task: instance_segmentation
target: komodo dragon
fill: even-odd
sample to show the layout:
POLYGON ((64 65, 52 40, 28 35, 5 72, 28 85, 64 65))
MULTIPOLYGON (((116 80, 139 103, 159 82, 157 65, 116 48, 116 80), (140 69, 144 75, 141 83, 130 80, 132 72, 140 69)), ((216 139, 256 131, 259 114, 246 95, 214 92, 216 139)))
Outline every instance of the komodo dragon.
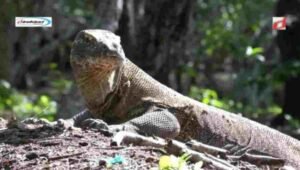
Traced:
POLYGON ((300 170, 300 142, 293 138, 270 128, 238 115, 209 106, 182 95, 155 80, 126 58, 120 42, 120 38, 111 32, 104 30, 82 30, 76 37, 71 52, 71 63, 76 81, 83 96, 86 102, 87 110, 76 115, 68 121, 77 126, 82 125, 90 126, 111 131, 126 130, 133 131, 144 134, 159 136, 163 138, 175 138, 182 141, 192 138, 207 144, 227 149, 233 153, 251 150, 262 152, 285 160, 286 164, 294 167, 300 170), (107 125, 105 122, 113 123, 114 125, 107 125))

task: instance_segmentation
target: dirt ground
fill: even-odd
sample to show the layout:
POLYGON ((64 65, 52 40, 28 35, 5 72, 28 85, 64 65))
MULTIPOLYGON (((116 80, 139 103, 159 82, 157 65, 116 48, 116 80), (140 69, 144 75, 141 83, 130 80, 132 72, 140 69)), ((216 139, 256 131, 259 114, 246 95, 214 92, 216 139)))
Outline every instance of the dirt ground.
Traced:
MULTIPOLYGON (((158 166, 158 159, 161 154, 158 152, 153 151, 154 149, 150 147, 131 146, 127 147, 118 147, 110 146, 110 138, 104 136, 97 132, 90 130, 75 129, 62 132, 57 129, 47 129, 43 128, 31 131, 23 131, 16 128, 10 128, 10 129, 0 132, 0 169, 109 169, 108 161, 114 158, 122 158, 123 162, 122 164, 118 163, 111 166, 111 169, 148 169, 158 166)), ((0 127, 4 127, 3 121, 0 127)))
MULTIPOLYGON (((56 128, 43 127, 31 130, 21 130, 20 128, 14 127, 6 128, 7 121, 0 119, 0 169, 22 169, 26 170, 41 169, 55 169, 59 170, 68 169, 102 169, 125 170, 135 170, 154 169, 158 170, 159 158, 165 153, 162 149, 150 147, 151 146, 111 146, 111 138, 103 135, 97 131, 79 128, 63 130, 56 128)), ((241 161, 234 164, 239 168, 237 169, 258 169, 258 167, 254 165, 241 161)), ((218 169, 208 163, 205 163, 201 169, 218 169)), ((193 169, 194 165, 191 163, 187 166, 193 169)), ((274 169, 267 166, 260 169, 274 169)))

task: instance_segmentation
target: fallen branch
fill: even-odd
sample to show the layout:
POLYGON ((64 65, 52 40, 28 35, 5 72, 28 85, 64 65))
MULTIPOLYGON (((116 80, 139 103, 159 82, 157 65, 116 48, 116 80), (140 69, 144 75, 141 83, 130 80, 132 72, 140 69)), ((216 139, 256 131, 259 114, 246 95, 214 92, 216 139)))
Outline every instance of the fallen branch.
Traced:
POLYGON ((284 166, 285 161, 282 159, 277 158, 270 156, 262 155, 258 155, 247 153, 243 154, 240 158, 240 160, 246 161, 248 162, 257 164, 262 165, 275 165, 280 167, 284 166))
POLYGON ((196 151, 189 148, 188 147, 186 144, 175 140, 171 140, 168 144, 166 148, 167 152, 176 155, 181 155, 185 153, 189 155, 190 155, 190 161, 195 162, 203 161, 206 163, 211 164, 217 168, 225 170, 228 170, 237 169, 236 167, 225 161, 212 155, 206 154, 199 152, 196 151))
POLYGON ((188 142, 187 145, 188 146, 192 149, 196 151, 202 152, 214 155, 225 154, 229 153, 228 152, 227 150, 220 148, 209 145, 207 145, 195 140, 192 140, 188 142))
POLYGON ((120 132, 119 132, 114 136, 112 140, 111 145, 115 146, 119 146, 123 144, 127 145, 131 144, 136 145, 148 146, 157 147, 164 147, 168 144, 167 143, 164 139, 160 138, 157 137, 153 138, 142 136, 138 134, 129 132, 122 131, 120 132))
POLYGON ((135 145, 143 145, 157 147, 165 148, 169 154, 180 155, 184 154, 185 153, 189 155, 190 155, 190 160, 193 162, 203 161, 208 164, 211 164, 217 168, 225 170, 230 170, 237 169, 236 167, 225 161, 212 155, 208 156, 207 154, 201 153, 191 149, 184 143, 175 140, 171 140, 168 142, 162 138, 156 137, 155 138, 142 136, 138 134, 129 132, 125 132, 123 131, 118 133, 113 137, 112 141, 112 145, 116 145, 118 146, 123 144, 128 145, 132 144, 135 145))

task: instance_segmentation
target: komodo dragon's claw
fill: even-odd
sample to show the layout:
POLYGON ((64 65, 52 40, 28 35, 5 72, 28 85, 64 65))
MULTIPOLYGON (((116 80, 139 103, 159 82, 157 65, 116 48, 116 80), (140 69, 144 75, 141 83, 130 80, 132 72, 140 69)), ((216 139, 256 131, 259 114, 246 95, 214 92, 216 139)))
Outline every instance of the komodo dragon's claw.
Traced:
POLYGON ((62 128, 65 129, 75 128, 74 125, 74 121, 71 119, 65 119, 67 120, 63 119, 58 119, 56 123, 57 126, 62 128))
POLYGON ((86 127, 102 130, 108 130, 108 124, 102 120, 100 119, 96 119, 90 118, 85 120, 80 124, 84 127, 86 127))
POLYGON ((100 119, 96 119, 90 118, 85 120, 81 123, 81 125, 82 127, 96 129, 100 131, 102 133, 107 136, 111 136, 115 133, 109 128, 109 125, 107 123, 100 119))

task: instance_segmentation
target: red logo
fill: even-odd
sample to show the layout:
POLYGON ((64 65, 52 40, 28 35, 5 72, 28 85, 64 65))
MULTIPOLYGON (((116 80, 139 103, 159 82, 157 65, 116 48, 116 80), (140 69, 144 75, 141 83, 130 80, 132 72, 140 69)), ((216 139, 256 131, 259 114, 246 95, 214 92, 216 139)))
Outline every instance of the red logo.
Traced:
POLYGON ((285 17, 273 17, 272 22, 273 20, 272 25, 272 29, 275 30, 286 30, 286 22, 287 18, 285 17))

